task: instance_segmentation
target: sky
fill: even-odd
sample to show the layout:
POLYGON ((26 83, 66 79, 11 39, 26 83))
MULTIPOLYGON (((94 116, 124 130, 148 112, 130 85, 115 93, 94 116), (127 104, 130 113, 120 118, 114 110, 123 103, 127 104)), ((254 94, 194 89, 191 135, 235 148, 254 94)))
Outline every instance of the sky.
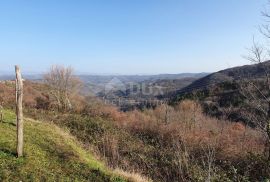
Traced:
POLYGON ((260 12, 266 8, 266 0, 159 0, 25 0, 0 0, 0 74, 13 71, 15 63, 20 65, 23 73, 45 73, 53 64, 72 66, 77 73, 98 74, 149 74, 199 72, 212 72, 250 63, 242 57, 247 53, 246 48, 251 46, 253 37, 261 39, 257 29, 263 20, 260 12))

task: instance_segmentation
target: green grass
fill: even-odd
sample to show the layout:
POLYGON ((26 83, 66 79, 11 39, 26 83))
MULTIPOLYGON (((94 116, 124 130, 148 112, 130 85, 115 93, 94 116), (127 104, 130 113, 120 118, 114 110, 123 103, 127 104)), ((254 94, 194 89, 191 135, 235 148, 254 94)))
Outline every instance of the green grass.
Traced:
POLYGON ((15 115, 10 111, 4 110, 4 122, 0 122, 0 181, 78 181, 91 181, 95 182, 112 181, 117 181, 121 182, 125 180, 115 175, 105 167, 103 163, 99 162, 88 152, 84 150, 74 138, 53 124, 39 122, 29 119, 25 119, 24 136, 24 157, 20 158, 16 158, 16 134, 15 115))

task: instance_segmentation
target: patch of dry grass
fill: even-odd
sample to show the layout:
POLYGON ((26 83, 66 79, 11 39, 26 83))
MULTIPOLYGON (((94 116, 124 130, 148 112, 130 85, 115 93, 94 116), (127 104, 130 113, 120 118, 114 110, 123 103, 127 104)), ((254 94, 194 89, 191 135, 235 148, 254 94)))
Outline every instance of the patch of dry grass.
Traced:
POLYGON ((114 170, 114 173, 124 177, 130 181, 133 182, 153 182, 152 180, 146 177, 141 175, 141 174, 134 172, 128 172, 118 168, 114 170))

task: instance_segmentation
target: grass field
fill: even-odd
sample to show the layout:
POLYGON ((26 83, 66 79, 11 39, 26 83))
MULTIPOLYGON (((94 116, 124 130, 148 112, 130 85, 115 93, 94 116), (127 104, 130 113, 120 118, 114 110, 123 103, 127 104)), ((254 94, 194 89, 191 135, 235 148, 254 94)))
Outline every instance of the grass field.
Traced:
POLYGON ((91 181, 96 182, 113 181, 121 182, 126 180, 116 175, 102 163, 98 161, 88 152, 82 149, 82 148, 76 140, 66 132, 52 124, 44 123, 29 119, 25 119, 24 138, 24 158, 16 158, 16 133, 15 116, 12 111, 4 110, 4 121, 0 123, 0 181, 91 181))

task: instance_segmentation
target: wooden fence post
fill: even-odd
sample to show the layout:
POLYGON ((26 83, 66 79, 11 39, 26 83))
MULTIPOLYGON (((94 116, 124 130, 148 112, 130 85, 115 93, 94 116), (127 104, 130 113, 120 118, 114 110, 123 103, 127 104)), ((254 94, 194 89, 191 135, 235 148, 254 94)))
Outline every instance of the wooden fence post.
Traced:
POLYGON ((16 79, 16 106, 17 124, 17 155, 18 157, 22 157, 23 155, 23 108, 22 104, 23 96, 23 83, 19 66, 16 65, 15 67, 16 79))
POLYGON ((0 108, 0 122, 3 122, 3 107, 1 103, 0 108))

